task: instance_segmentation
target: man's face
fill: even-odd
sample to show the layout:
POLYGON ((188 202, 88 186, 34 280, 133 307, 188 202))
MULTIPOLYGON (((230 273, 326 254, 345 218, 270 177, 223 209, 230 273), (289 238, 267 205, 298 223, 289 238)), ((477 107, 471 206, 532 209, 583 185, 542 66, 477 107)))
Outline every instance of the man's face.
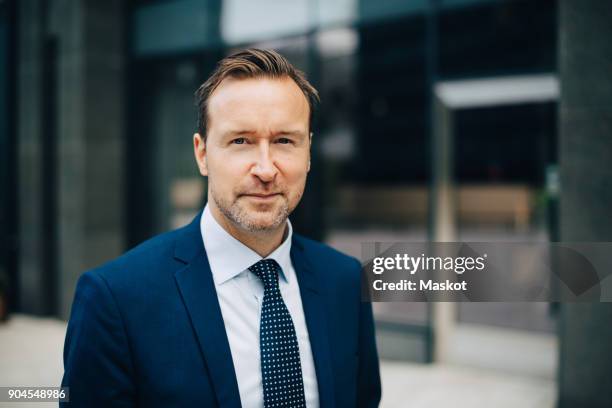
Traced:
POLYGON ((205 144, 202 135, 194 134, 194 150, 201 174, 208 177, 209 207, 218 220, 249 232, 273 231, 284 226, 285 220, 301 200, 310 164, 309 105, 303 93, 291 78, 276 79, 260 78, 239 79, 227 78, 217 87, 208 100, 208 130, 205 144))

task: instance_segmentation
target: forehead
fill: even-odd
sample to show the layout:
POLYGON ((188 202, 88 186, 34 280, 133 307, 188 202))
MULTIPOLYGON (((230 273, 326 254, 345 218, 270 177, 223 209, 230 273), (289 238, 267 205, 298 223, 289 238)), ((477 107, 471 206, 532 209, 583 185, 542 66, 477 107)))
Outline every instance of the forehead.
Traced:
POLYGON ((306 96, 294 81, 290 78, 271 78, 259 77, 242 79, 238 78, 227 78, 222 81, 209 98, 208 105, 208 116, 209 128, 215 128, 231 126, 258 127, 308 126, 310 110, 306 96))

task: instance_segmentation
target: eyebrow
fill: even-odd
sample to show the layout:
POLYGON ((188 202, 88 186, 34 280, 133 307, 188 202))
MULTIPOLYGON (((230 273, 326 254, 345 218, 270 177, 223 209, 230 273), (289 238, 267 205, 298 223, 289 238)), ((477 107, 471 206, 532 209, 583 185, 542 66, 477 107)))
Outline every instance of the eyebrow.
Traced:
MULTIPOLYGON (((250 130, 230 130, 223 133, 222 138, 233 137, 231 136, 251 135, 256 133, 256 131, 250 130)), ((274 132, 274 136, 289 136, 304 137, 307 135, 302 131, 298 130, 288 131, 282 131, 274 132)))

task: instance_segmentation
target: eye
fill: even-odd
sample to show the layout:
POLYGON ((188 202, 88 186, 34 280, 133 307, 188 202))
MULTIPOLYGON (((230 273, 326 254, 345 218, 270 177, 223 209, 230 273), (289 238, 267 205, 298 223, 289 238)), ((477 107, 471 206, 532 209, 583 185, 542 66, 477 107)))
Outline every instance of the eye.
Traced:
POLYGON ((243 138, 237 138, 232 140, 231 143, 234 144, 244 144, 246 141, 246 139, 242 137, 243 138))
POLYGON ((287 138, 279 138, 277 141, 278 143, 283 144, 288 144, 292 143, 292 140, 291 140, 287 138))

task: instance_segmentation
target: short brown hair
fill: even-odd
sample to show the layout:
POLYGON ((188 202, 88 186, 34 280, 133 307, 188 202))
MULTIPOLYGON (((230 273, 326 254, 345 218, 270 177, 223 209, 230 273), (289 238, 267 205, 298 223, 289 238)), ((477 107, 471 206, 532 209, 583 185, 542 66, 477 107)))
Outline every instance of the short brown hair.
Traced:
POLYGON ((307 80, 303 72, 297 69, 283 56, 276 51, 251 48, 237 52, 220 60, 212 74, 195 92, 195 101, 198 111, 197 129, 201 136, 206 140, 208 120, 208 101, 212 93, 225 78, 254 78, 258 77, 275 78, 287 77, 292 79, 298 86, 304 94, 308 102, 310 110, 309 124, 312 128, 313 112, 319 101, 319 96, 317 91, 307 80))

